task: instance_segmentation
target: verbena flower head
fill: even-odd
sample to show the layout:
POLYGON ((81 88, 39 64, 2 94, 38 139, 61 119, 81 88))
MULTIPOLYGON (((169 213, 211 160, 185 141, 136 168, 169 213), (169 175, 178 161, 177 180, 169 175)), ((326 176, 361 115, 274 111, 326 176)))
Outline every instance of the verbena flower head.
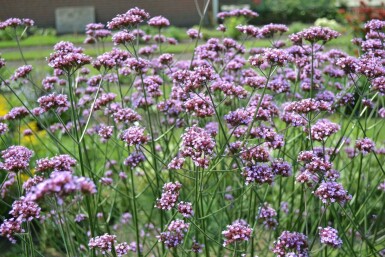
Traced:
POLYGON ((49 178, 39 183, 30 190, 27 194, 25 199, 28 201, 38 201, 42 199, 46 196, 51 195, 56 196, 59 204, 63 204, 65 197, 69 195, 77 193, 84 194, 96 194, 96 187, 94 183, 88 178, 84 177, 80 177, 74 176, 71 172, 65 171, 57 172, 52 173, 49 178))
POLYGON ((246 166, 242 174, 245 178, 245 184, 247 185, 251 183, 264 184, 262 183, 272 184, 275 175, 272 170, 268 165, 264 164, 255 164, 257 165, 246 166))
POLYGON ((317 197, 321 199, 322 202, 326 204, 330 204, 336 202, 342 204, 343 204, 347 201, 351 200, 352 197, 348 194, 348 192, 344 189, 342 185, 336 182, 322 182, 315 192, 314 193, 317 197))
POLYGON ((129 10, 125 13, 123 14, 119 14, 109 22, 107 23, 107 27, 110 29, 117 29, 131 27, 129 26, 134 26, 142 22, 150 17, 149 13, 148 13, 143 9, 141 9, 137 7, 136 7, 129 10))
POLYGON ((321 40, 324 44, 325 43, 342 35, 338 32, 326 27, 309 27, 311 28, 304 29, 304 30, 289 36, 290 40, 295 44, 302 44, 302 40, 308 41, 309 42, 313 44, 321 40))
POLYGON ((170 182, 165 184, 163 187, 163 190, 161 198, 157 200, 155 207, 160 209, 163 210, 171 210, 175 205, 179 196, 180 192, 179 192, 182 186, 183 185, 176 181, 175 183, 170 182))
POLYGON ((194 214, 193 208, 192 207, 192 203, 188 202, 185 202, 181 201, 178 205, 178 212, 185 218, 191 218, 194 214))
POLYGON ((97 249, 99 250, 104 254, 108 253, 106 252, 111 252, 114 245, 117 241, 116 240, 116 235, 110 235, 106 233, 105 235, 94 237, 96 238, 91 238, 88 245, 90 248, 91 249, 97 249))
POLYGON ((72 167, 75 167, 77 162, 75 159, 70 156, 66 154, 62 154, 64 155, 58 155, 51 158, 43 158, 36 161, 35 172, 41 173, 51 171, 71 171, 72 167))
POLYGON ((81 67, 86 64, 88 64, 91 62, 91 58, 83 53, 83 49, 75 47, 72 42, 67 42, 61 41, 54 46, 54 53, 51 53, 48 59, 48 65, 54 69, 58 69, 69 72, 75 69, 75 70, 81 67))
POLYGON ((187 99, 187 100, 184 104, 184 106, 188 112, 189 112, 198 117, 204 118, 205 117, 213 116, 214 114, 214 109, 211 102, 211 99, 203 94, 193 94, 191 98, 187 99))
POLYGON ((95 68, 99 70, 103 67, 105 70, 109 70, 113 68, 123 67, 131 56, 131 54, 127 51, 116 48, 113 48, 111 51, 103 53, 103 54, 98 56, 94 62, 92 63, 95 68))
POLYGON ((253 229, 246 223, 238 220, 229 225, 227 225, 226 230, 223 231, 222 234, 225 238, 225 240, 222 246, 226 246, 230 244, 237 243, 244 241, 248 241, 250 238, 253 231, 253 229))
POLYGON ((11 171, 16 172, 21 171, 28 168, 29 166, 30 159, 33 155, 33 151, 32 151, 27 148, 23 146, 11 146, 5 150, 4 149, 1 153, 1 157, 3 158, 4 162, 5 163, 0 163, 0 169, 3 169, 7 171, 11 171))
POLYGON ((52 109, 56 109, 56 112, 60 114, 61 113, 69 109, 70 104, 68 100, 67 95, 53 93, 48 95, 41 97, 37 100, 41 109, 45 112, 46 112, 52 109))
POLYGON ((165 244, 167 248, 173 248, 183 243, 183 241, 185 234, 188 230, 190 225, 189 223, 186 223, 182 220, 176 219, 178 220, 171 221, 171 222, 168 226, 166 231, 161 233, 157 237, 159 241, 165 244))
POLYGON ((34 25, 34 21, 32 19, 26 18, 21 18, 23 19, 17 18, 8 18, 7 20, 0 22, 0 30, 3 30, 9 27, 14 28, 21 26, 30 27, 34 25))
MULTIPOLYGON (((330 120, 324 119, 319 119, 315 124, 311 126, 310 131, 310 136, 312 140, 320 141, 324 141, 333 134, 337 133, 340 129, 340 125, 337 124, 329 121, 330 120)), ((304 130, 309 134, 308 128, 304 130)))
POLYGON ((186 131, 182 136, 182 144, 180 152, 183 157, 190 157, 198 167, 208 167, 209 162, 214 152, 215 142, 208 132, 204 129, 195 126, 186 129, 186 131))
POLYGON ((288 54, 286 50, 280 49, 271 48, 267 48, 260 54, 256 54, 256 55, 249 58, 249 61, 252 66, 260 67, 266 63, 270 64, 268 65, 273 65, 282 66, 291 60, 291 56, 288 54))
POLYGON ((127 143, 130 146, 134 145, 138 145, 147 143, 148 139, 148 135, 147 137, 144 133, 145 128, 144 128, 137 126, 133 126, 123 131, 121 135, 120 134, 120 139, 127 143))
POLYGON ((0 235, 4 236, 2 237, 7 237, 10 242, 14 244, 16 243, 16 239, 14 237, 17 235, 15 234, 23 233, 24 231, 24 229, 22 227, 22 223, 20 220, 13 218, 9 218, 11 219, 5 219, 3 222, 0 226, 0 235))
POLYGON ((275 24, 271 23, 271 24, 264 25, 259 31, 259 34, 262 36, 267 38, 272 37, 276 34, 280 34, 281 35, 286 32, 288 31, 288 27, 286 25, 282 24, 275 24))
POLYGON ((258 211, 259 215, 255 218, 262 221, 265 227, 271 229, 275 229, 278 223, 275 217, 277 216, 277 212, 267 203, 264 203, 262 207, 260 207, 258 211))
POLYGON ((129 32, 125 30, 115 33, 112 37, 112 40, 114 44, 114 45, 118 45, 123 44, 124 46, 124 44, 133 42, 136 38, 134 34, 129 32))
POLYGON ((361 153, 365 155, 369 153, 374 151, 375 147, 375 143, 369 138, 365 137, 367 138, 359 139, 356 140, 355 146, 361 153))
POLYGON ((8 213, 10 214, 16 219, 23 222, 27 221, 31 221, 36 218, 37 220, 40 216, 40 213, 41 209, 38 205, 38 204, 32 201, 26 201, 24 197, 21 197, 20 200, 15 201, 12 205, 12 210, 8 213))
POLYGON ((3 135, 7 133, 8 131, 8 125, 4 123, 0 122, 0 135, 3 135))
POLYGON ((12 75, 11 79, 15 81, 20 78, 26 78, 29 73, 31 73, 32 69, 33 69, 32 65, 25 65, 16 69, 14 75, 12 75))
POLYGON ((294 232, 284 231, 277 240, 274 244, 274 247, 272 251, 278 256, 280 257, 293 256, 303 257, 307 257, 309 256, 308 249, 308 245, 307 238, 304 234, 296 232, 294 232))
POLYGON ((322 244, 325 244, 330 246, 334 248, 340 248, 343 242, 342 241, 339 237, 338 235, 338 231, 335 229, 329 226, 324 228, 320 227, 319 228, 319 233, 320 239, 322 244))
POLYGON ((168 19, 162 16, 154 16, 156 17, 152 17, 147 23, 151 26, 160 28, 165 27, 171 26, 170 25, 170 23, 168 19))
POLYGON ((385 29, 385 21, 376 19, 373 19, 371 20, 364 24, 366 25, 364 26, 366 30, 379 31, 381 31, 384 27, 385 29))
POLYGON ((252 11, 248 9, 235 9, 237 10, 233 10, 226 12, 221 12, 217 14, 217 17, 220 19, 224 19, 230 17, 238 17, 243 16, 249 18, 254 18, 259 16, 257 12, 252 11))
POLYGON ((187 33, 188 36, 192 39, 202 38, 203 35, 196 29, 190 28, 192 29, 188 29, 186 33, 187 33))

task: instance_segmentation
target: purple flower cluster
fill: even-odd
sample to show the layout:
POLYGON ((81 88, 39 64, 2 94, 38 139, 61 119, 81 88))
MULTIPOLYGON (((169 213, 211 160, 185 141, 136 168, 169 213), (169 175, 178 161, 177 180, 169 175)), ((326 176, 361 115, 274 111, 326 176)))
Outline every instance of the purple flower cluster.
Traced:
POLYGON ((86 32, 87 38, 85 39, 85 43, 95 43, 95 41, 103 40, 103 39, 108 37, 111 36, 111 31, 110 31, 106 29, 105 28, 104 24, 100 23, 91 23, 86 25, 86 32))
POLYGON ((278 222, 275 217, 277 216, 277 212, 271 207, 272 206, 266 203, 265 202, 263 206, 259 208, 259 214, 256 218, 261 221, 262 221, 265 227, 271 229, 275 229, 278 224, 278 222))
POLYGON ((145 128, 142 128, 137 126, 133 126, 123 131, 121 135, 120 134, 120 139, 127 143, 130 146, 135 145, 139 145, 147 143, 148 139, 148 135, 147 137, 144 133, 145 128))
POLYGON ((193 96, 187 100, 184 104, 184 106, 188 112, 189 112, 198 117, 204 118, 206 117, 213 116, 214 114, 214 109, 213 109, 211 101, 209 97, 202 94, 193 94, 193 96))
POLYGON ((305 40, 313 44, 321 40, 324 44, 325 43, 342 35, 338 32, 326 27, 309 27, 311 28, 304 29, 304 30, 289 36, 290 40, 295 44, 302 44, 302 41, 305 40))
POLYGON ((86 194, 96 194, 96 187, 94 183, 88 178, 84 177, 80 177, 74 176, 71 172, 67 171, 63 171, 59 172, 52 172, 49 178, 44 180, 33 187, 30 190, 27 194, 25 199, 28 201, 38 201, 42 199, 47 196, 51 195, 56 196, 57 200, 60 205, 64 203, 64 197, 73 194, 77 193, 86 194))
POLYGON ((334 248, 340 248, 343 242, 342 241, 338 236, 338 231, 335 229, 329 226, 324 228, 320 227, 319 228, 319 233, 320 239, 322 244, 325 244, 330 246, 334 248))
POLYGON ((68 72, 69 72, 73 69, 77 69, 86 64, 88 64, 91 62, 91 58, 83 53, 83 49, 75 47, 71 42, 67 42, 61 41, 54 46, 54 53, 51 53, 48 59, 48 63, 50 67, 68 72))
POLYGON ((107 26, 110 30, 115 29, 126 28, 130 26, 134 26, 142 22, 150 17, 149 13, 148 13, 144 10, 137 7, 136 7, 129 10, 125 13, 123 14, 119 14, 109 22, 108 21, 107 26))
POLYGON ((170 23, 168 19, 162 16, 154 16, 156 17, 152 17, 147 23, 151 26, 160 28, 165 27, 171 26, 170 25, 170 23))
POLYGON ((37 101, 38 101, 41 111, 38 112, 41 113, 47 112, 52 109, 56 109, 57 114, 58 113, 62 113, 68 109, 70 105, 70 104, 67 98, 67 95, 53 93, 48 95, 40 97, 37 101))
POLYGON ((31 73, 32 69, 32 65, 25 65, 23 66, 22 66, 18 68, 17 69, 14 74, 15 75, 12 75, 11 79, 15 81, 20 78, 26 78, 29 73, 31 73))
POLYGON ((108 253, 106 252, 111 252, 114 245, 117 241, 116 240, 116 236, 114 235, 110 235, 106 233, 105 235, 94 237, 96 238, 91 238, 88 245, 90 248, 91 249, 97 249, 99 250, 104 254, 108 253))
POLYGON ((351 200, 352 197, 348 193, 343 187, 342 185, 336 182, 322 182, 315 192, 314 193, 316 196, 320 198, 322 202, 326 204, 330 204, 336 202, 340 204, 344 204, 347 201, 351 200))
POLYGON ((184 202, 182 200, 178 205, 178 212, 185 218, 191 218, 194 214, 193 208, 192 207, 192 203, 188 202, 184 202))
POLYGON ((14 237, 15 234, 21 233, 25 232, 23 228, 22 229, 22 225, 21 221, 14 218, 9 218, 11 219, 5 219, 4 221, 0 226, 0 233, 3 237, 7 237, 9 241, 10 241, 14 244, 16 243, 16 239, 14 237))
POLYGON ((26 117, 29 113, 28 109, 26 107, 22 106, 20 107, 15 107, 10 110, 4 117, 5 120, 13 120, 20 119, 26 117))
POLYGON ((309 256, 308 250, 308 246, 307 237, 301 233, 295 232, 284 231, 277 240, 274 244, 274 247, 272 251, 280 257, 290 256, 307 257, 309 256))
POLYGON ((225 238, 223 245, 224 246, 237 242, 248 241, 250 238, 253 231, 253 229, 245 222, 241 220, 235 220, 231 225, 227 225, 226 230, 223 231, 222 234, 225 238))
POLYGON ((42 173, 52 171, 71 171, 73 166, 74 167, 75 167, 77 163, 75 159, 70 156, 66 154, 62 154, 64 155, 58 155, 51 158, 43 158, 36 161, 35 171, 39 173, 42 173))
POLYGON ((112 40, 114 44, 114 45, 118 45, 122 44, 125 45, 126 43, 130 43, 134 41, 136 38, 134 34, 125 30, 123 30, 116 33, 112 36, 112 40))
POLYGON ((202 33, 199 33, 199 31, 195 29, 188 29, 186 33, 187 33, 188 36, 192 39, 202 38, 203 34, 202 36, 202 33))
MULTIPOLYGON (((340 125, 337 124, 329 121, 330 120, 324 119, 319 119, 315 124, 311 126, 310 131, 310 136, 312 140, 320 141, 324 141, 333 134, 337 133, 340 129, 340 125)), ((309 132, 305 127, 305 131, 309 134, 309 132)))
POLYGON ((224 19, 230 17, 237 17, 242 16, 250 18, 254 18, 259 16, 258 13, 252 11, 248 9, 236 9, 226 12, 221 12, 217 14, 217 17, 220 19, 224 19))
POLYGON ((140 121, 142 118, 138 113, 133 110, 129 108, 118 108, 112 115, 113 118, 116 123, 122 122, 127 123, 132 123, 136 121, 140 121))
POLYGON ((163 190, 161 198, 157 200, 155 207, 160 209, 163 210, 171 210, 175 205, 178 199, 180 192, 179 192, 182 186, 183 185, 178 182, 174 182, 176 183, 168 182, 170 183, 166 183, 163 187, 163 190))
POLYGON ((183 243, 183 241, 185 234, 188 230, 190 225, 189 223, 186 223, 182 220, 177 220, 179 219, 172 221, 168 226, 166 231, 161 233, 157 237, 159 241, 165 244, 167 248, 173 248, 183 243))
POLYGON ((30 159, 33 155, 33 151, 32 151, 27 148, 23 146, 11 146, 1 152, 1 157, 3 158, 4 162, 5 163, 0 163, 0 169, 4 169, 3 170, 16 172, 21 171, 28 168, 29 166, 30 159))
POLYGON ((208 167, 210 159, 214 152, 215 142, 208 132, 204 129, 195 126, 186 129, 186 131, 182 136, 182 146, 180 152, 183 157, 190 157, 198 167, 208 167))
POLYGON ((355 148, 357 148, 361 153, 365 155, 369 153, 374 151, 375 147, 375 143, 369 138, 365 137, 367 138, 359 139, 357 140, 355 144, 355 148))
POLYGON ((8 18, 7 20, 0 22, 0 30, 3 30, 7 28, 8 27, 14 28, 20 26, 30 27, 34 25, 34 21, 28 18, 21 18, 23 19, 15 18, 8 18))

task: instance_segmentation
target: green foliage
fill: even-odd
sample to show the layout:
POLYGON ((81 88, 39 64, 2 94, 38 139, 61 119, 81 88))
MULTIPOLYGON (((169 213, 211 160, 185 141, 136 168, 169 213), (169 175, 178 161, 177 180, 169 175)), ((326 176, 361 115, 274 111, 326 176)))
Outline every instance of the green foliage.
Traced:
POLYGON ((247 22, 246 18, 241 16, 242 17, 231 17, 226 19, 224 23, 224 24, 226 27, 227 28, 226 35, 232 38, 237 39, 240 37, 241 33, 236 27, 239 25, 243 25, 247 24, 247 22))
POLYGON ((294 22, 289 25, 289 31, 287 32, 292 33, 296 33, 301 31, 309 27, 309 25, 301 22, 294 22))
POLYGON ((334 19, 337 15, 337 6, 335 0, 321 0, 317 1, 299 0, 264 0, 260 5, 256 6, 256 10, 261 16, 255 21, 262 23, 275 22, 284 23, 288 23, 296 21, 309 22, 314 22, 317 18, 324 17, 331 19, 334 19))

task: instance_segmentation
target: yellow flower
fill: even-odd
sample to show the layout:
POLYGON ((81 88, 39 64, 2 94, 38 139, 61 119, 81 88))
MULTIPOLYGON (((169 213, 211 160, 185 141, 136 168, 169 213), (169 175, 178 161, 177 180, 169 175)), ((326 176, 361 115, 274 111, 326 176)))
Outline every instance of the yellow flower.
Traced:
POLYGON ((2 95, 0 95, 0 117, 1 117, 8 113, 9 108, 8 107, 5 97, 2 95))
POLYGON ((36 170, 32 169, 31 168, 30 173, 26 174, 28 173, 22 172, 18 173, 20 178, 20 181, 23 183, 28 180, 28 179, 34 175, 35 171, 36 170))
POLYGON ((38 138, 43 139, 45 138, 47 134, 45 130, 39 130, 39 129, 36 122, 34 121, 32 121, 25 125, 21 126, 20 131, 20 133, 22 133, 26 130, 30 130, 33 132, 32 133, 27 135, 23 135, 21 138, 21 144, 24 145, 39 145, 40 142, 38 138))

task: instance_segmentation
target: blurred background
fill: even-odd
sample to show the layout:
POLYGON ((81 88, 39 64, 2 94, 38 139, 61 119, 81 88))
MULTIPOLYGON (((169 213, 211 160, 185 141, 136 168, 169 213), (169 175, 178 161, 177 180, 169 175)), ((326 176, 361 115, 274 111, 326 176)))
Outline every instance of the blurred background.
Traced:
MULTIPOLYGON (((38 27, 55 29, 59 33, 79 33, 84 32, 84 23, 97 22, 106 23, 117 14, 136 6, 147 10, 151 16, 161 15, 167 17, 173 26, 188 27, 199 24, 207 0, 122 0, 107 1, 103 0, 32 0, 2 0, 3 7, 0 11, 0 20, 4 20, 10 17, 27 17, 33 19, 38 27)), ((384 2, 380 0, 362 1, 354 0, 251 0, 211 0, 203 23, 208 26, 213 26, 217 24, 216 14, 221 11, 227 11, 238 8, 248 8, 258 12, 261 15, 250 23, 265 24, 271 22, 276 22, 288 24, 295 22, 312 23, 319 18, 326 18, 341 23, 352 22, 356 19, 365 20, 371 18, 385 18, 384 2)))

